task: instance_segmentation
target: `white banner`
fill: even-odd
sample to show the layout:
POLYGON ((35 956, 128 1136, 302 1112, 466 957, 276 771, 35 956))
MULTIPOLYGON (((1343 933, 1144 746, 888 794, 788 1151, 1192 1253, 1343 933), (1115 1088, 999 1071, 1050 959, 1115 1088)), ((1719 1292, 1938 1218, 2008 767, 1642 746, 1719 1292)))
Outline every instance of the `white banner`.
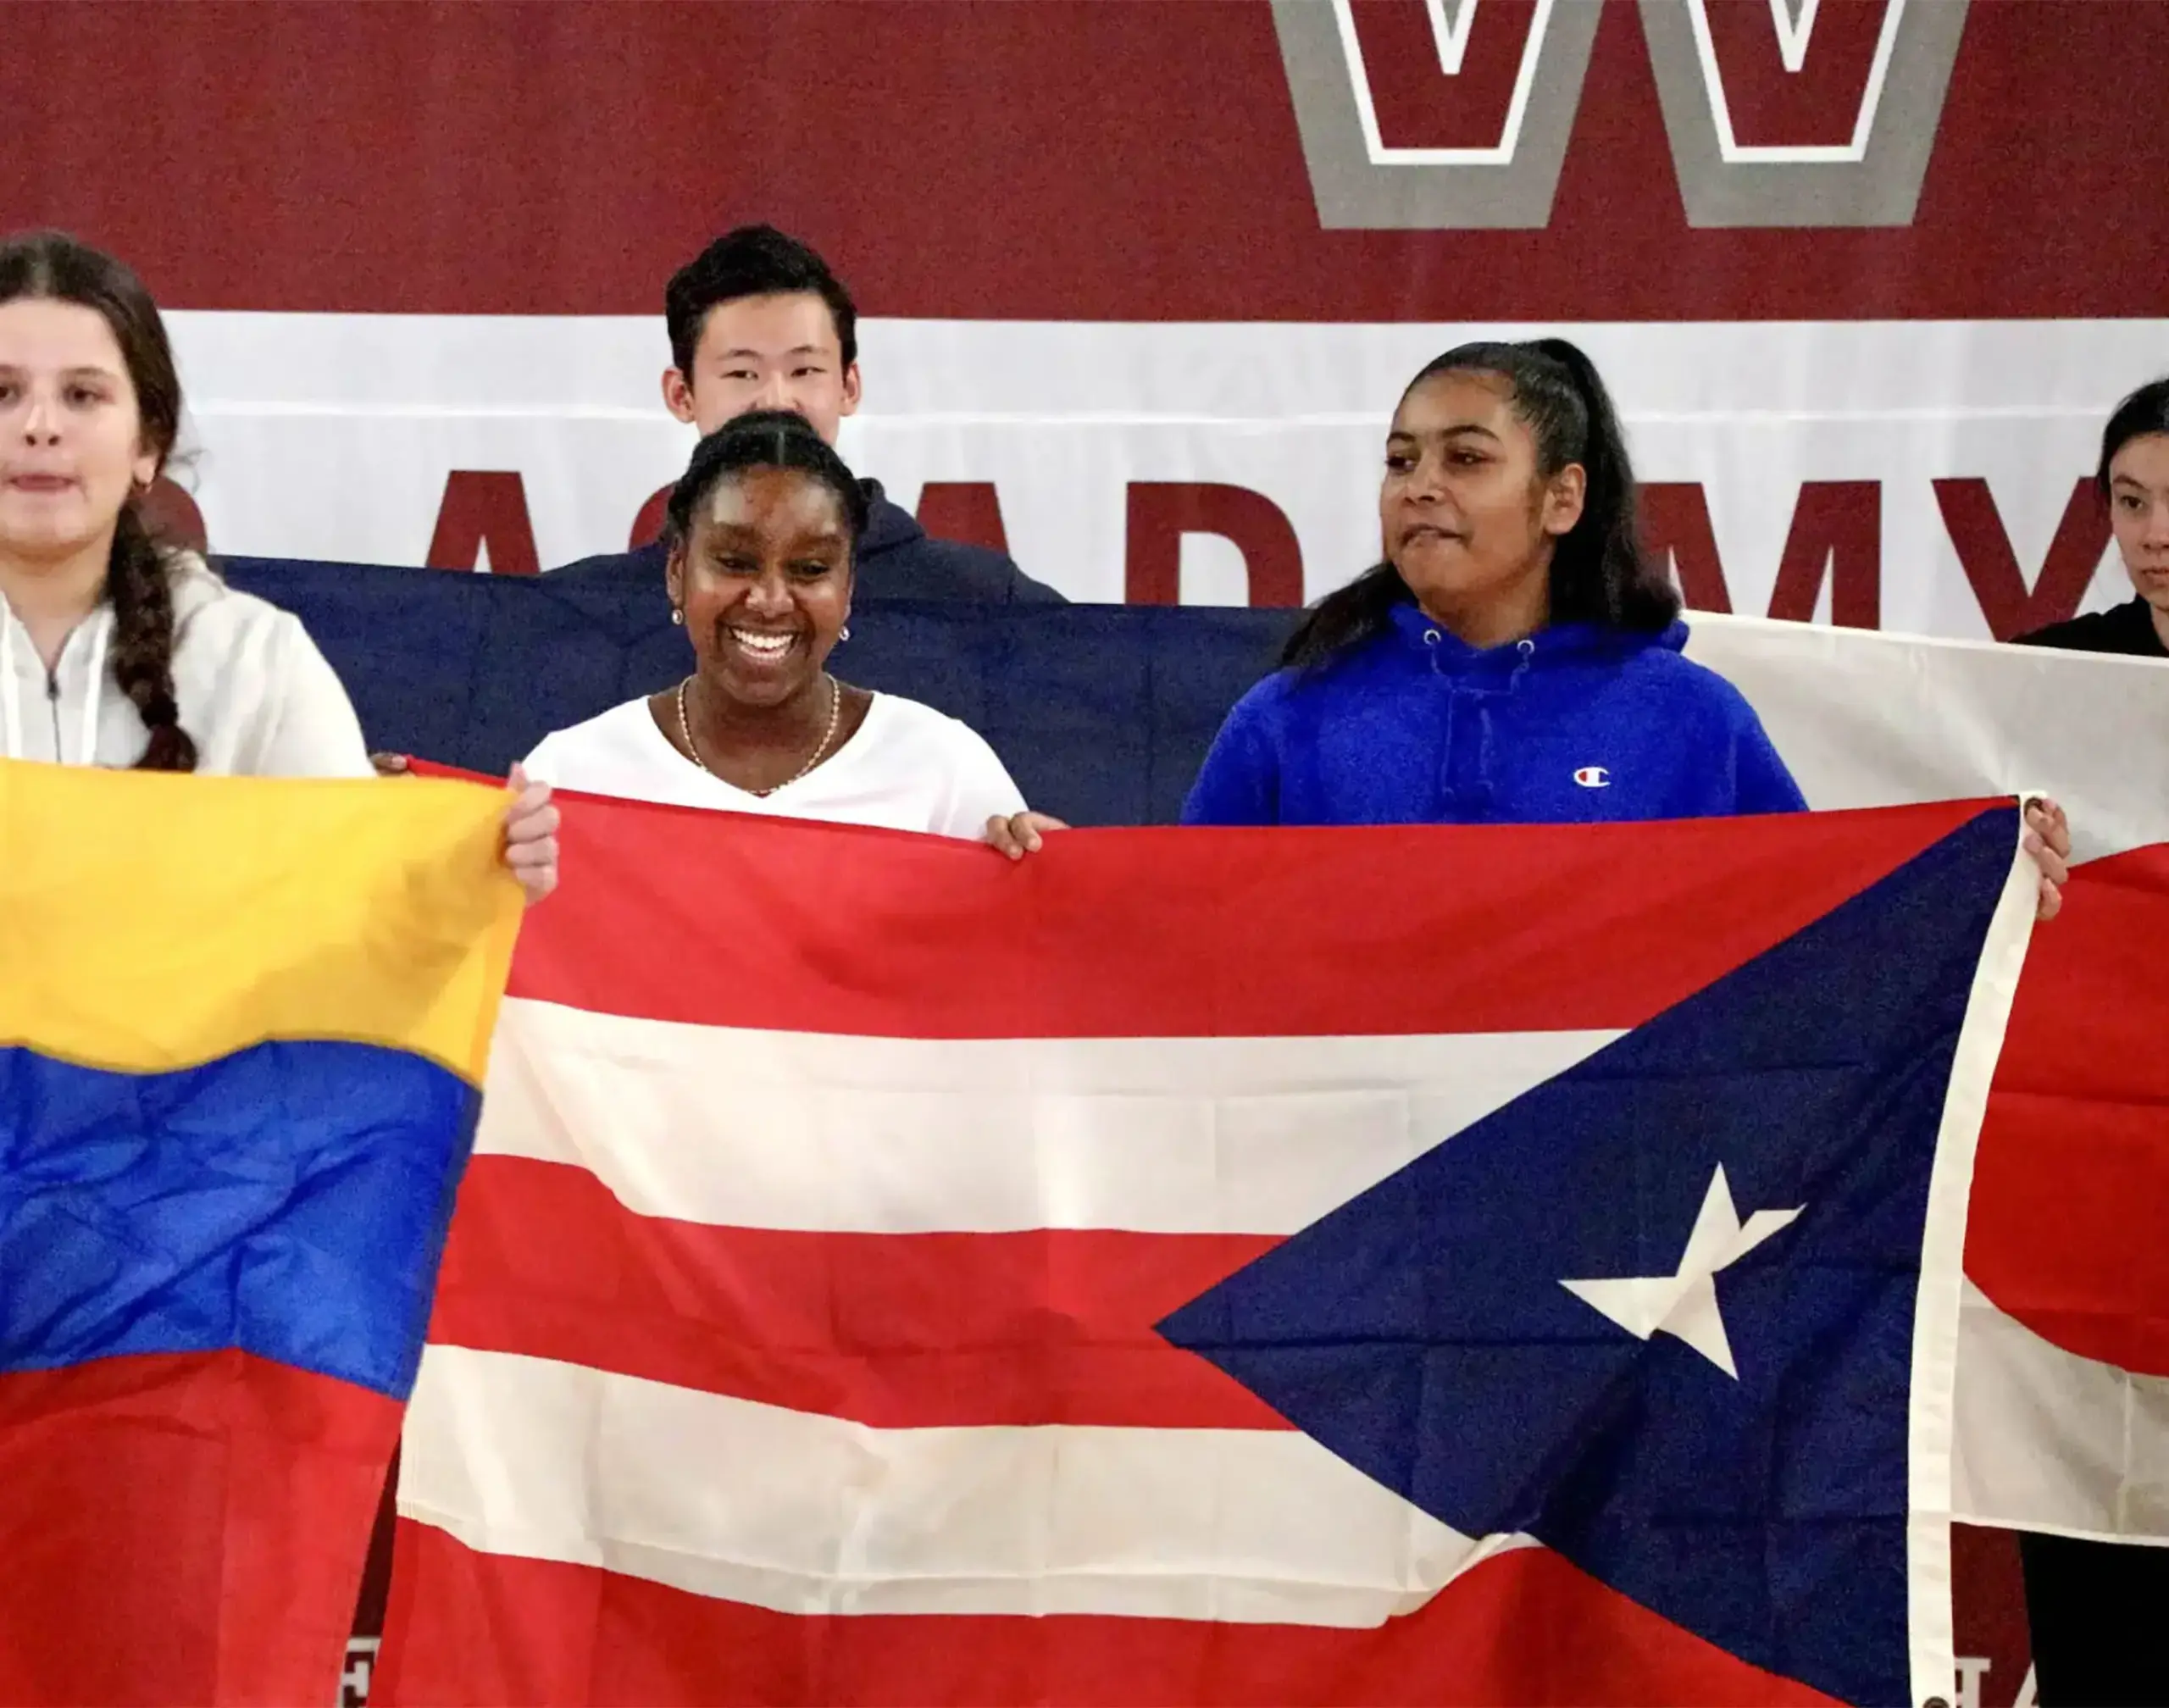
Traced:
MULTIPOLYGON (((1079 601, 1138 597, 1143 541, 1140 483, 1202 483, 1244 489, 1239 541, 1202 531, 1182 537, 1179 585, 1185 603, 1266 602, 1328 591, 1374 558, 1376 480, 1384 425, 1405 383, 1429 358, 1466 338, 1564 333, 1588 347, 1616 391, 1661 543, 1675 546, 1692 602, 1711 606, 1713 568, 1734 612, 1806 616, 1913 632, 1985 639, 2000 609, 2005 633, 2062 613, 2025 604, 2055 552, 2088 610, 2129 596, 2098 513, 2072 496, 2094 466, 2101 422, 2121 394, 2169 367, 2169 321, 1837 322, 1533 326, 1109 324, 870 319, 861 325, 866 406, 844 429, 846 458, 913 509, 929 483, 969 483, 972 514, 998 517, 1010 552, 1028 572, 1079 601)), ((658 379, 669 358, 660 321, 645 319, 177 313, 170 317, 191 398, 191 485, 214 548, 230 553, 413 564, 427 560, 450 479, 459 473, 512 475, 540 568, 625 547, 642 503, 681 469, 693 435, 663 412, 658 379)), ((483 555, 511 568, 496 532, 483 555)))

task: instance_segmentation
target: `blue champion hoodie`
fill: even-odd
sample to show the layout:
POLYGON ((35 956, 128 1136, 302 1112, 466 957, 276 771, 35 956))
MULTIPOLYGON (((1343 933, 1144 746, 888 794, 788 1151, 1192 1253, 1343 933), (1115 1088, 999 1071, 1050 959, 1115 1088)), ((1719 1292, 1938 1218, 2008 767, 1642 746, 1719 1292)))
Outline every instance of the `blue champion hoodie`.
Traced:
POLYGON ((1683 657, 1684 622, 1653 635, 1590 624, 1561 624, 1495 650, 1470 648, 1406 603, 1394 607, 1390 628, 1340 657, 1307 671, 1284 669, 1255 686, 1228 715, 1184 807, 1183 822, 1195 824, 1555 824, 1727 816, 1804 810, 1805 801, 1745 700, 1727 680, 1683 657))

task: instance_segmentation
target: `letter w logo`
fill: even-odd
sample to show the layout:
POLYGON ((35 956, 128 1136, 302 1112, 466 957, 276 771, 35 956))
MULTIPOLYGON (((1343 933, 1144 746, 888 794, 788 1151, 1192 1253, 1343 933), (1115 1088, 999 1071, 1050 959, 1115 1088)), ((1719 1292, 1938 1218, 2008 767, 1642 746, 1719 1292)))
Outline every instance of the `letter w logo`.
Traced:
MULTIPOLYGON (((1546 225, 1596 34, 1601 0, 1273 0, 1273 14, 1321 225, 1329 229, 1538 229, 1546 225)), ((1964 24, 1968 0, 1637 0, 1689 224, 1699 227, 1906 225, 1913 217, 1964 24)))

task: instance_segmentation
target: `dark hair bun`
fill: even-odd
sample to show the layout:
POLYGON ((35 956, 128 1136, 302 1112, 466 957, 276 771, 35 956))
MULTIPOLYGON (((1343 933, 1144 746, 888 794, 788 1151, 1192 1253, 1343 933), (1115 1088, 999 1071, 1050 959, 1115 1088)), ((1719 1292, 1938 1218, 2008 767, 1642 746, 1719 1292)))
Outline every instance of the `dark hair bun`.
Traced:
POLYGON ((855 543, 868 525, 869 505, 864 491, 834 448, 826 443, 805 418, 793 412, 766 410, 734 417, 700 441, 667 503, 665 539, 674 546, 689 538, 692 514, 721 482, 754 469, 784 469, 801 471, 829 489, 837 500, 855 543))

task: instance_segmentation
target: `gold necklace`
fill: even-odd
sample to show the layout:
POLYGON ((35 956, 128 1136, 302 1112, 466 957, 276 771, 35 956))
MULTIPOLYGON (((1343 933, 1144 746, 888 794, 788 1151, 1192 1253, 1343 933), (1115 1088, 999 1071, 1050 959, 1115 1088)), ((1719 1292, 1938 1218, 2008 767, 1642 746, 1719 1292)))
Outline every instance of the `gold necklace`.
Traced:
MULTIPOLYGON (((768 789, 746 790, 757 798, 765 798, 804 778, 824 758, 836 735, 840 716, 840 690, 835 679, 824 674, 829 688, 830 705, 826 729, 820 743, 797 772, 780 784, 768 789)), ((687 692, 692 679, 690 675, 680 684, 675 697, 681 735, 690 758, 707 774, 726 782, 702 758, 691 729, 687 707, 687 692)))

